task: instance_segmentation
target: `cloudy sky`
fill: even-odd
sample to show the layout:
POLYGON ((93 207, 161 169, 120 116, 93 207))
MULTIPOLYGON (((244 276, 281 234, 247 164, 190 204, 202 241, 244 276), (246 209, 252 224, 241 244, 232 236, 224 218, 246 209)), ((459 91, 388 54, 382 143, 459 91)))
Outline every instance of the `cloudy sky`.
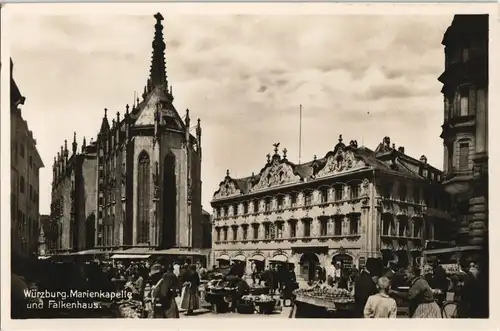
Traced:
MULTIPOLYGON (((251 15, 171 15, 164 11, 164 33, 167 46, 167 73, 174 92, 175 104, 181 115, 189 108, 193 118, 201 118, 203 133, 203 208, 210 210, 209 201, 228 168, 233 177, 246 176, 261 169, 275 141, 287 148, 290 161, 298 161, 299 119, 299 104, 303 104, 302 161, 312 160, 313 155, 323 156, 335 146, 339 133, 348 141, 354 139, 372 149, 387 135, 398 146, 404 146, 408 155, 418 158, 424 153, 433 165, 442 169, 442 143, 439 137, 443 116, 441 86, 437 79, 444 67, 442 37, 453 15, 433 16, 251 15)), ((14 10, 8 17, 11 54, 15 64, 14 77, 27 99, 22 111, 37 139, 39 151, 46 165, 41 174, 40 213, 49 213, 53 158, 65 139, 71 140, 76 130, 79 143, 97 135, 105 107, 114 114, 133 102, 134 91, 142 91, 149 73, 154 20, 153 15, 115 15, 93 14, 71 15, 26 14, 14 10)))

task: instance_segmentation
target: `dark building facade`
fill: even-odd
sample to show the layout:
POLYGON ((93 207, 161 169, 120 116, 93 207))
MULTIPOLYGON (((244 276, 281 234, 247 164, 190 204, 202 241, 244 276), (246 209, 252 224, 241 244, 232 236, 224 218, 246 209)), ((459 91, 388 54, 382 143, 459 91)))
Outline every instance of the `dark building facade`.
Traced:
POLYGON ((12 253, 24 256, 36 255, 38 251, 39 223, 39 176, 40 170, 44 165, 37 149, 37 143, 31 130, 29 130, 27 121, 23 119, 20 107, 23 105, 26 99, 21 93, 13 77, 13 71, 14 65, 11 59, 10 64, 10 104, 11 144, 11 232, 12 253))
MULTIPOLYGON (((123 116, 118 111, 114 117, 105 109, 97 139, 88 145, 84 142, 82 153, 76 154, 76 140, 73 149, 74 160, 71 166, 75 175, 60 183, 61 187, 54 192, 53 201, 57 211, 55 215, 62 215, 61 230, 64 239, 60 248, 73 250, 92 247, 104 250, 138 246, 163 249, 172 248, 198 248, 202 246, 201 166, 202 155, 200 119, 193 128, 188 109, 182 119, 173 103, 172 87, 167 80, 165 60, 165 44, 163 40, 162 16, 158 12, 155 16, 156 21, 150 72, 142 97, 137 99, 131 107, 125 105, 123 116), (193 129, 196 135, 190 134, 193 129)), ((60 173, 59 168, 67 169, 71 160, 67 157, 67 148, 63 147, 60 154, 56 159, 55 178, 60 173)))
POLYGON ((488 39, 488 15, 456 15, 445 33, 442 43, 445 47, 445 70, 439 78, 443 85, 442 91, 444 98, 444 120, 441 137, 444 145, 444 172, 443 185, 445 189, 452 197, 455 212, 454 217, 457 221, 457 244, 461 246, 470 245, 485 245, 488 237, 488 39))
POLYGON ((51 204, 51 238, 55 235, 56 246, 50 244, 50 251, 70 251, 94 247, 94 232, 93 228, 96 212, 96 181, 97 167, 96 144, 92 142, 87 146, 85 137, 80 151, 79 152, 75 132, 70 152, 66 141, 54 159, 51 204))

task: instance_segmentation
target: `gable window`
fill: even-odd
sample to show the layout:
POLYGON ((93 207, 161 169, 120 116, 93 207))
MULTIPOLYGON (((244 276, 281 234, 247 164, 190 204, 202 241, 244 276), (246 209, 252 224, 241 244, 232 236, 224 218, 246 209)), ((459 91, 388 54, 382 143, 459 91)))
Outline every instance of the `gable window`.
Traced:
POLYGON ((265 201, 265 211, 267 212, 271 211, 272 207, 272 202, 271 198, 266 198, 265 201))
POLYGON ((461 116, 465 116, 469 115, 469 88, 467 87, 462 87, 460 90, 460 114, 461 116))
POLYGON ((24 194, 25 190, 25 180, 23 176, 21 176, 20 179, 20 193, 23 194, 24 194))
POLYGON ((358 185, 351 185, 350 187, 350 191, 351 199, 355 199, 359 197, 360 193, 360 186, 358 185))
POLYGON ((283 222, 279 221, 281 222, 276 222, 275 226, 275 230, 276 230, 275 236, 277 239, 281 239, 283 236, 283 222))
POLYGON ((349 220, 350 222, 349 227, 351 236, 352 235, 360 234, 359 233, 359 225, 360 215, 358 214, 351 214, 349 220))
POLYGON ((413 196, 414 198, 414 202, 419 204, 420 202, 420 188, 416 187, 418 188, 414 188, 414 192, 413 196))
POLYGON ((385 215, 384 214, 382 221, 382 235, 387 236, 391 235, 391 229, 392 221, 391 216, 385 215))
POLYGON ((297 193, 291 193, 290 196, 290 203, 291 207, 295 207, 296 206, 297 198, 297 193))
POLYGON ((235 241, 237 240, 238 227, 236 226, 232 226, 232 240, 235 241))
POLYGON ((243 213, 244 215, 248 214, 248 202, 244 201, 246 202, 243 202, 243 213))
POLYGON ((399 190, 399 200, 402 201, 406 201, 407 197, 407 189, 405 185, 401 184, 399 190))
POLYGON ((334 219, 334 235, 338 236, 342 235, 342 225, 343 217, 339 216, 335 216, 334 219))
POLYGON ((325 236, 327 235, 328 223, 328 219, 324 218, 323 217, 320 221, 320 236, 325 236))
POLYGON ((469 144, 467 143, 460 143, 459 148, 459 169, 462 170, 467 170, 469 167, 469 144))
POLYGON ((252 224, 253 230, 253 239, 258 239, 259 235, 259 224, 252 224))
POLYGON ((304 230, 304 234, 303 232, 304 237, 310 237, 311 235, 311 220, 309 219, 305 219, 307 220, 303 220, 304 230))
POLYGON ((304 192, 304 202, 305 206, 310 206, 312 203, 312 193, 311 191, 308 191, 304 192))
POLYGON ((295 238, 297 234, 297 222, 296 220, 292 220, 289 222, 290 232, 290 238, 295 238))
POLYGON ((233 207, 233 216, 237 216, 238 214, 238 204, 235 204, 233 207))
POLYGON ((282 195, 278 195, 276 198, 277 209, 280 210, 283 208, 283 200, 284 200, 282 195))
POLYGON ((327 203, 329 200, 329 188, 327 187, 322 187, 320 191, 321 199, 321 203, 327 203))
POLYGON ((254 213, 258 213, 259 211, 259 200, 257 199, 255 199, 253 203, 254 207, 254 213))
POLYGON ((269 222, 267 222, 264 224, 265 238, 266 239, 274 239, 275 235, 274 227, 273 223, 269 222))
POLYGON ((223 217, 228 217, 229 215, 229 211, 228 213, 229 208, 228 206, 224 206, 223 208, 224 214, 223 212, 223 217))
POLYGON ((228 239, 228 228, 226 225, 223 229, 223 241, 227 241, 228 239))
POLYGON ((335 200, 338 201, 343 200, 343 185, 336 185, 335 188, 335 200))
POLYGON ((248 226, 249 225, 246 224, 242 225, 243 234, 242 232, 243 238, 241 239, 246 240, 248 239, 248 226))

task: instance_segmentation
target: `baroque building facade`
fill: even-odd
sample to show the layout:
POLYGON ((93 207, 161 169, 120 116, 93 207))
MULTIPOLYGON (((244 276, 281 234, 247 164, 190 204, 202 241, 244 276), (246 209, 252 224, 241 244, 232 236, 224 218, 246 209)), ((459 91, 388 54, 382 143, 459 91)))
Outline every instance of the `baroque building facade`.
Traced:
POLYGON ((457 220, 458 225, 457 242, 459 246, 472 245, 487 246, 488 230, 488 72, 488 15, 455 15, 452 23, 445 32, 442 43, 445 47, 445 70, 439 78, 443 85, 442 91, 444 99, 444 120, 441 137, 444 145, 444 172, 443 185, 446 191, 451 195, 454 207, 454 216, 457 220))
POLYGON ((11 243, 12 247, 11 252, 23 256, 36 255, 38 251, 39 221, 39 184, 40 180, 39 176, 40 170, 44 165, 37 148, 37 143, 34 137, 33 132, 29 129, 27 121, 22 117, 20 106, 23 105, 26 99, 21 93, 13 77, 13 70, 14 66, 12 60, 10 62, 10 114, 11 136, 11 233, 11 243))
POLYGON ((442 172, 428 164, 425 155, 418 160, 406 155, 403 147, 391 146, 390 137, 385 137, 380 145, 373 151, 352 141, 345 145, 341 135, 336 146, 322 158, 303 164, 295 164, 287 159, 285 148, 280 155, 277 143, 273 154, 268 154, 266 163, 260 172, 244 178, 232 178, 228 170, 226 176, 213 196, 213 259, 223 264, 235 260, 245 262, 249 273, 251 261, 261 268, 271 262, 284 262, 293 264, 298 277, 308 280, 313 278, 316 267, 321 266, 327 268, 333 263, 353 264, 362 267, 369 257, 380 257, 386 262, 397 261, 402 265, 414 263, 421 253, 426 241, 449 241, 453 238, 449 230, 450 220, 446 205, 447 197, 440 185, 442 172))
MULTIPOLYGON (((149 249, 198 248, 202 246, 201 167, 202 156, 200 119, 193 128, 188 111, 182 119, 173 103, 174 98, 171 85, 167 81, 165 58, 165 44, 163 37, 162 15, 158 13, 154 16, 156 20, 150 73, 141 99, 137 98, 130 108, 127 104, 122 117, 119 112, 111 119, 106 108, 97 138, 88 145, 84 144, 80 157, 89 163, 74 173, 84 178, 79 184, 76 178, 67 181, 63 194, 54 193, 53 202, 64 207, 63 211, 58 210, 57 215, 62 215, 62 235, 68 236, 61 248, 72 250, 90 248, 108 251, 139 246, 149 249), (196 136, 189 133, 194 129, 196 136), (64 198, 64 203, 57 201, 64 198)), ((55 168, 66 161, 58 156, 55 168)), ((64 147, 61 154, 66 154, 64 147)))

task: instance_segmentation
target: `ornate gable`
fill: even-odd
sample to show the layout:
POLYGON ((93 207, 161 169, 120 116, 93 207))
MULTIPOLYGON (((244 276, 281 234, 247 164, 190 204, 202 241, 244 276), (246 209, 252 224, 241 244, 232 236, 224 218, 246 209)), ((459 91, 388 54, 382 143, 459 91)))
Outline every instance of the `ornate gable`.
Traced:
POLYGON ((356 156, 353 150, 357 147, 357 141, 351 141, 350 145, 346 146, 342 142, 342 135, 339 136, 339 143, 335 147, 334 151, 327 153, 324 159, 325 161, 324 165, 315 169, 314 178, 319 178, 333 175, 339 173, 345 172, 364 167, 366 164, 356 156))
POLYGON ((272 187, 289 184, 298 183, 303 179, 294 171, 295 165, 290 162, 286 159, 286 149, 283 150, 283 159, 278 153, 279 143, 274 144, 275 150, 275 154, 271 157, 270 153, 267 155, 268 161, 265 167, 260 172, 259 180, 251 187, 250 192, 266 189, 272 187))
POLYGON ((226 176, 224 180, 219 184, 219 188, 214 194, 213 198, 215 199, 219 199, 234 196, 240 195, 242 193, 240 189, 238 187, 236 183, 229 175, 229 170, 227 170, 226 176))

